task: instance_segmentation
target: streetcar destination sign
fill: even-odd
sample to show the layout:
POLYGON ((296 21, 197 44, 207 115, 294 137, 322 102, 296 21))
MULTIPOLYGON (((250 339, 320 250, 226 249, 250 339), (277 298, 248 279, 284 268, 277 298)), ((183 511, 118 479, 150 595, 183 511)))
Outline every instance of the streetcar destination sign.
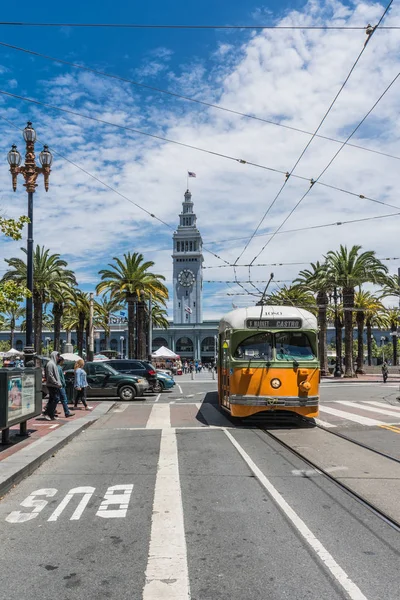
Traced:
POLYGON ((271 328, 280 329, 297 329, 302 327, 302 319, 297 319, 282 318, 278 319, 259 319, 261 320, 253 319, 247 319, 247 328, 263 328, 267 329, 271 328))

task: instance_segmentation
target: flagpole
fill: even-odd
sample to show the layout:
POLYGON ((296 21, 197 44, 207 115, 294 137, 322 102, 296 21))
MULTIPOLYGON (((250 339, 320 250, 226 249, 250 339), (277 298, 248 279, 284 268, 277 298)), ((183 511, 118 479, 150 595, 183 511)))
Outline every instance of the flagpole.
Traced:
POLYGON ((188 187, 188 183, 189 175, 187 170, 187 189, 189 189, 188 187))

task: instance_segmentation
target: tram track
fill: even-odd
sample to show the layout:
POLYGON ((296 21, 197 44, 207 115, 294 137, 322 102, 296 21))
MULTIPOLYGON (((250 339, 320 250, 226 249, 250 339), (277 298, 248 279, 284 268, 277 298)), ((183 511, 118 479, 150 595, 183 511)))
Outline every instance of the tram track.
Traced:
POLYGON ((399 464, 400 464, 400 459, 399 459, 377 449, 367 445, 362 442, 346 436, 343 434, 324 427, 316 423, 316 427, 328 433, 336 436, 374 453, 390 460, 399 464))
MULTIPOLYGON (((400 532, 400 522, 395 520, 371 502, 363 497, 332 474, 326 470, 314 461, 305 456, 300 452, 276 436, 269 430, 267 430, 260 425, 256 428, 265 435, 276 442, 292 454, 328 479, 338 487, 362 505, 368 509, 396 531, 400 532)), ((345 440, 349 442, 353 443, 393 461, 400 463, 398 459, 377 451, 342 435, 334 433, 345 440)), ((325 428, 321 427, 319 428, 329 433, 333 433, 325 428)))

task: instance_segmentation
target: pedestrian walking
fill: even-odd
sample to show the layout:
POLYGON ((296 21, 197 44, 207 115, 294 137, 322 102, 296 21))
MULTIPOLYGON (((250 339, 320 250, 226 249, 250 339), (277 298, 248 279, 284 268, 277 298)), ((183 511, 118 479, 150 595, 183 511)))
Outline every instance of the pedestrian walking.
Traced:
POLYGON ((59 354, 57 351, 53 351, 50 356, 50 360, 46 363, 45 372, 46 384, 49 394, 49 400, 45 409, 44 413, 46 420, 55 420, 56 418, 55 414, 58 401, 60 400, 60 390, 62 386, 57 365, 59 354))
POLYGON ((73 413, 69 410, 66 389, 66 383, 62 367, 64 363, 64 359, 61 355, 58 360, 58 364, 57 366, 59 374, 62 387, 60 389, 60 400, 64 410, 64 414, 66 418, 72 417, 76 413, 73 413))
POLYGON ((388 378, 388 366, 386 360, 385 360, 382 365, 382 371, 383 381, 385 384, 388 378))
POLYGON ((75 364, 74 368, 75 372, 74 382, 75 396, 74 406, 76 409, 80 399, 86 410, 91 410, 92 408, 87 405, 86 398, 87 379, 85 370, 83 369, 84 363, 83 359, 79 359, 75 364))

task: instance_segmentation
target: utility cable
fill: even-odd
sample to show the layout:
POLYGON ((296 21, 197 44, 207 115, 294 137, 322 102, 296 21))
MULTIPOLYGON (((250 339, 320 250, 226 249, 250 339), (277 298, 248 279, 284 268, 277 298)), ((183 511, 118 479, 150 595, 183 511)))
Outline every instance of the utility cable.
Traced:
MULTIPOLYGON (((287 178, 288 173, 280 169, 277 169, 257 163, 207 149, 174 140, 139 130, 126 126, 121 125, 92 116, 86 115, 72 110, 54 106, 43 102, 25 97, 2 90, 0 90, 0 94, 40 106, 79 117, 97 122, 141 135, 156 139, 165 142, 170 143, 215 156, 243 164, 280 174, 284 174, 287 178)), ((398 209, 399 207, 370 197, 363 194, 360 194, 322 182, 316 181, 317 184, 335 190, 392 208, 398 209)), ((310 178, 298 175, 292 174, 292 177, 304 181, 310 182, 310 178)))
MULTIPOLYGON (((166 222, 152 213, 117 190, 116 189, 100 179, 95 175, 85 169, 70 159, 60 153, 52 147, 48 147, 53 153, 72 165, 105 187, 144 212, 149 216, 153 218, 170 229, 174 231, 175 227, 166 222)), ((226 266, 230 266, 228 262, 217 254, 207 248, 203 245, 204 250, 216 258, 224 262, 226 266)), ((23 129, 22 129, 1 115, 0 118, 19 131, 23 132, 23 129)), ((40 143, 39 139, 36 140, 40 143)))
MULTIPOLYGON (((345 146, 347 142, 345 141, 318 176, 315 180, 311 180, 310 186, 283 221, 270 238, 249 264, 252 264, 269 244, 273 240, 275 236, 289 219, 310 192, 314 185, 324 174, 334 161, 345 146)), ((400 76, 400 72, 399 72, 379 97, 371 108, 351 133, 347 139, 351 139, 377 105, 400 76)))
MULTIPOLYGON (((293 262, 271 263, 266 263, 254 264, 250 267, 255 267, 278 266, 293 266, 310 265, 314 259, 308 261, 302 262, 293 262)), ((232 263, 227 265, 215 265, 205 266, 201 269, 224 268, 230 268, 234 266, 232 263)), ((400 257, 390 257, 388 258, 378 258, 378 260, 382 262, 387 261, 393 261, 391 260, 399 261, 400 257)), ((251 266, 248 264, 242 264, 240 265, 236 265, 237 268, 242 268, 251 266)))
POLYGON ((235 262, 236 264, 248 247, 254 236, 258 231, 270 211, 276 202, 286 186, 286 184, 306 152, 331 111, 339 96, 343 90, 366 49, 368 42, 388 11, 393 1, 391 0, 380 19, 378 23, 375 27, 368 26, 366 29, 367 38, 362 48, 352 66, 344 81, 332 101, 312 136, 300 154, 290 172, 286 173, 285 180, 262 217, 255 230, 253 235, 247 243, 235 262))
MULTIPOLYGON (((245 113, 219 105, 211 103, 143 83, 127 78, 88 67, 62 59, 57 58, 24 48, 3 42, 0 42, 0 46, 15 50, 62 64, 101 76, 109 78, 163 94, 211 108, 215 109, 249 119, 251 119, 300 133, 312 136, 313 133, 305 130, 274 121, 269 120, 255 115, 245 113)), ((348 144, 348 146, 390 158, 400 160, 399 156, 365 147, 357 144, 348 144)), ((314 137, 341 144, 344 141, 318 134, 314 137)))
MULTIPOLYGON (((59 27, 82 28, 98 28, 141 29, 160 29, 217 30, 315 30, 366 30, 366 26, 336 26, 328 25, 324 26, 288 25, 206 25, 174 24, 142 24, 120 23, 55 23, 6 21, 0 23, 1 26, 25 27, 59 27)), ((380 29, 396 30, 400 28, 400 26, 385 26, 380 29)))

